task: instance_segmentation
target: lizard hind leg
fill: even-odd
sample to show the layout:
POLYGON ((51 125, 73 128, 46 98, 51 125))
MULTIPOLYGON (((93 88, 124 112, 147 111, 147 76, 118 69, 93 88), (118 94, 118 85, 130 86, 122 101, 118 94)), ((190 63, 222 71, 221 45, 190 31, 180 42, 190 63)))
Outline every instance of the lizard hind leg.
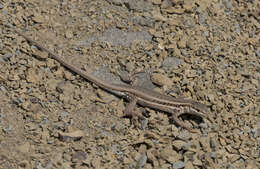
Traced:
POLYGON ((139 73, 145 73, 142 71, 138 71, 140 72, 135 72, 127 74, 119 74, 120 79, 124 82, 131 84, 132 86, 136 86, 138 85, 138 81, 137 76, 139 73))
POLYGON ((141 79, 150 80, 150 76, 151 77, 152 72, 149 68, 149 70, 135 70, 134 72, 126 73, 126 72, 124 73, 120 72, 122 73, 117 72, 117 74, 123 82, 125 82, 132 85, 133 86, 142 86, 142 82, 138 81, 141 79))
POLYGON ((131 122, 135 127, 137 126, 141 127, 142 128, 144 127, 139 126, 139 125, 143 123, 139 123, 139 120, 143 120, 145 119, 143 115, 142 114, 142 113, 137 112, 136 107, 137 101, 138 101, 137 97, 133 96, 129 96, 130 98, 129 97, 129 102, 126 106, 125 110, 124 111, 124 117, 128 117, 131 118, 131 122))
POLYGON ((128 117, 132 117, 137 115, 137 112, 136 114, 135 109, 137 102, 138 99, 135 97, 131 97, 129 100, 129 102, 126 106, 125 110, 124 111, 124 116, 128 117))

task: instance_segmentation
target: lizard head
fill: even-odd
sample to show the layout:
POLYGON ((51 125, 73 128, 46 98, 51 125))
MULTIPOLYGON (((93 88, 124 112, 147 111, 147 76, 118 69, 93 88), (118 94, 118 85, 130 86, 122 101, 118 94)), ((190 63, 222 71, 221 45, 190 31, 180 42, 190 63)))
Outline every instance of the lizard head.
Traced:
POLYGON ((192 101, 192 105, 191 103, 192 106, 189 111, 189 114, 191 114, 202 117, 206 118, 211 122, 213 122, 213 120, 207 106, 206 105, 196 101, 192 101))

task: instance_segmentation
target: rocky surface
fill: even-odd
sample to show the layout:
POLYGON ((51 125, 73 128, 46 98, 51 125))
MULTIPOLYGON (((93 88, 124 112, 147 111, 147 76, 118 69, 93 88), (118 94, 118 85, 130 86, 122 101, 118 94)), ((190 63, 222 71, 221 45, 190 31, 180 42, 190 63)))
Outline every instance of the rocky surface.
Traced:
MULTIPOLYGON (((0 168, 38 169, 61 168, 65 169, 110 168, 171 168, 175 169, 212 168, 231 168, 250 169, 260 168, 260 21, 260 2, 256 0, 249 1, 215 0, 103 0, 24 1, 4 1, 0 2, 0 148, 0 168), (144 114, 145 118, 134 124, 130 119, 122 118, 126 102, 88 82, 61 66, 55 61, 48 58, 48 54, 39 50, 14 33, 13 29, 19 30, 61 56, 72 64, 109 81, 120 82, 115 73, 122 70, 130 72, 146 70, 153 70, 151 81, 141 83, 147 87, 177 97, 191 98, 205 104, 209 107, 213 122, 190 116, 182 116, 186 123, 193 126, 197 133, 191 133, 174 125, 167 114, 147 108, 138 107, 136 111, 144 114)), ((141 80, 146 78, 142 75, 141 80)))

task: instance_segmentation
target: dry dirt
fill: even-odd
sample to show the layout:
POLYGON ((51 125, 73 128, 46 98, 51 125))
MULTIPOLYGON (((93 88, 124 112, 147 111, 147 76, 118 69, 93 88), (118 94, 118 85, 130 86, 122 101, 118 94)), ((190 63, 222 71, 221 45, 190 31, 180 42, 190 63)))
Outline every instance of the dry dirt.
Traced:
POLYGON ((0 0, 0 158, 0 169, 54 169, 120 168, 170 168, 177 169, 210 168, 253 169, 260 168, 260 9, 260 0, 142 0, 35 0, 0 0), (72 64, 110 82, 119 82, 117 72, 133 72, 137 70, 153 70, 152 78, 141 77, 142 85, 172 96, 190 98, 205 104, 209 107, 213 122, 193 116, 183 116, 185 123, 193 126, 197 133, 191 133, 175 125, 166 113, 138 106, 137 112, 142 113, 145 118, 134 122, 127 118, 122 117, 126 101, 107 92, 66 69, 52 59, 48 59, 48 54, 39 50, 13 31, 15 28, 61 56, 72 64))

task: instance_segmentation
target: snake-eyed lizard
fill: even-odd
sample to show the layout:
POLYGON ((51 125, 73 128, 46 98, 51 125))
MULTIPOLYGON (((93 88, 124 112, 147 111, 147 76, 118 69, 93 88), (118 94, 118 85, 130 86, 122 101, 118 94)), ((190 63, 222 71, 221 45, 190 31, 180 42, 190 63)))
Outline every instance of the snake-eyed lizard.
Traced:
POLYGON ((200 117, 204 117, 211 121, 212 121, 209 114, 207 107, 203 104, 196 101, 190 100, 188 99, 176 98, 169 96, 138 86, 134 86, 127 84, 115 84, 104 81, 68 63, 66 61, 56 54, 47 49, 35 41, 18 31, 15 31, 16 33, 24 38, 29 42, 35 45, 41 50, 45 51, 49 53, 50 57, 58 61, 62 65, 73 72, 78 74, 89 81, 96 84, 96 85, 109 91, 118 91, 124 93, 128 96, 129 103, 126 108, 124 112, 128 115, 134 115, 134 109, 137 103, 142 106, 151 108, 167 112, 172 115, 172 117, 176 124, 186 129, 191 130, 188 126, 183 123, 178 117, 183 114, 190 114, 195 115, 200 117))

